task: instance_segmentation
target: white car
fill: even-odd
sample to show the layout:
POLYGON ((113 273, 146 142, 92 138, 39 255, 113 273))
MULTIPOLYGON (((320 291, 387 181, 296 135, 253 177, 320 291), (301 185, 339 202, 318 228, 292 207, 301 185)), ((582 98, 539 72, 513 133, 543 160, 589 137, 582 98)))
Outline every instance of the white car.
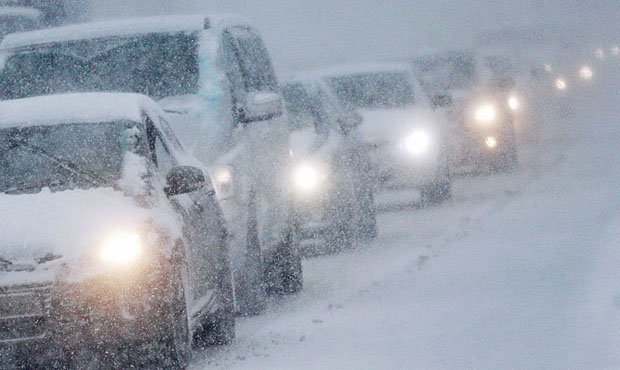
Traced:
POLYGON ((517 150, 516 126, 526 124, 521 119, 520 112, 523 108, 523 97, 516 92, 517 88, 516 69, 509 58, 501 55, 492 55, 477 53, 470 51, 448 51, 441 53, 419 57, 414 62, 426 89, 434 96, 450 96, 449 114, 454 125, 454 149, 451 161, 452 167, 460 171, 499 170, 510 170, 516 167, 518 161, 517 150))
POLYGON ((227 199, 222 206, 228 221, 237 302, 240 313, 252 314, 260 312, 264 307, 267 293, 294 293, 302 288, 301 260, 297 248, 287 194, 289 158, 288 147, 288 123, 283 111, 279 87, 266 49, 259 34, 246 19, 232 16, 168 16, 122 20, 67 26, 7 36, 0 46, 0 98, 7 99, 66 91, 125 91, 145 94, 156 100, 169 113, 172 129, 186 147, 207 166, 222 166, 213 179, 227 189, 227 199))
POLYGON ((416 195, 411 193, 411 189, 417 189, 417 197, 423 204, 443 202, 451 197, 451 182, 448 165, 449 140, 446 128, 447 118, 441 112, 433 110, 424 91, 420 87, 408 64, 388 63, 348 65, 316 72, 342 104, 358 111, 363 116, 363 122, 359 128, 363 139, 369 146, 383 188, 405 196, 407 201, 416 201, 416 195))
POLYGON ((0 102, 0 251, 0 363, 10 368, 12 360, 20 368, 78 368, 97 358, 104 363, 95 367, 185 367, 192 344, 229 342, 235 335, 234 299, 225 225, 219 204, 198 160, 188 155, 171 132, 162 110, 149 97, 133 94, 85 93, 43 96, 0 102), (120 364, 116 361, 129 355, 135 364, 120 364))

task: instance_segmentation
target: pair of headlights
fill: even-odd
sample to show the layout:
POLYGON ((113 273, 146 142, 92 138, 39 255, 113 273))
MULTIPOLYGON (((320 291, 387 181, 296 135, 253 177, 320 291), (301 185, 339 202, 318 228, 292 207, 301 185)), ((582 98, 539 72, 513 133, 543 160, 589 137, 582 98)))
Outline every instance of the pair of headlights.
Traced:
MULTIPOLYGON (((579 78, 584 81, 591 81, 594 77, 594 70, 588 65, 584 65, 579 69, 578 74, 579 78)), ((565 91, 568 87, 568 83, 564 77, 558 77, 554 82, 555 88, 560 91, 565 91)))
MULTIPOLYGON (((481 124, 486 125, 495 123, 498 119, 499 113, 498 109, 495 104, 491 103, 485 103, 477 107, 477 108, 474 112, 474 117, 475 121, 481 124)), ((521 107, 521 102, 520 98, 515 95, 511 95, 506 99, 506 104, 509 109, 514 112, 518 111, 521 107)))

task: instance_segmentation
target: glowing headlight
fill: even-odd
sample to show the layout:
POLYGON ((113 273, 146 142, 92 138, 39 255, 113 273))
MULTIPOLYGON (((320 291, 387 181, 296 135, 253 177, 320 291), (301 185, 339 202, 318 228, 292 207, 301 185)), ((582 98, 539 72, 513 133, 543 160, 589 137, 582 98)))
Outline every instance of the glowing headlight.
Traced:
POLYGON ((485 138, 485 143, 488 148, 492 149, 496 147, 497 145, 497 140, 496 138, 492 136, 489 136, 485 138))
POLYGON ((598 48, 597 50, 596 48, 595 54, 596 58, 601 60, 605 58, 605 52, 602 48, 598 48))
POLYGON ((118 233, 110 236, 103 245, 99 253, 99 256, 101 260, 107 263, 119 265, 127 265, 135 262, 142 253, 142 245, 140 236, 135 233, 118 233))
POLYGON ((557 78, 555 81, 555 86, 558 90, 563 91, 567 89, 567 81, 562 78, 557 78))
POLYGON ((491 104, 487 104, 478 108, 475 114, 475 118, 478 122, 486 124, 492 123, 496 120, 497 116, 497 112, 495 107, 491 104))
POLYGON ((405 146, 407 150, 413 154, 419 155, 426 152, 430 144, 430 137, 426 132, 422 131, 416 131, 408 137, 405 141, 405 146))
POLYGON ((579 77, 585 80, 589 80, 593 78, 593 72, 592 68, 586 65, 587 66, 583 66, 579 71, 579 77))
POLYGON ((616 46, 612 46, 614 47, 611 47, 611 54, 614 56, 619 56, 620 54, 620 47, 616 46))
POLYGON ((320 183, 322 178, 320 173, 317 168, 311 165, 305 164, 301 165, 295 169, 294 174, 293 180, 296 187, 300 190, 304 192, 310 192, 316 189, 320 183))
POLYGON ((507 103, 510 109, 514 111, 518 110, 520 107, 520 103, 519 99, 515 96, 510 96, 507 101, 507 103))
POLYGON ((215 172, 214 176, 215 180, 218 184, 229 184, 232 180, 233 176, 232 171, 228 168, 222 167, 224 168, 220 168, 215 172))

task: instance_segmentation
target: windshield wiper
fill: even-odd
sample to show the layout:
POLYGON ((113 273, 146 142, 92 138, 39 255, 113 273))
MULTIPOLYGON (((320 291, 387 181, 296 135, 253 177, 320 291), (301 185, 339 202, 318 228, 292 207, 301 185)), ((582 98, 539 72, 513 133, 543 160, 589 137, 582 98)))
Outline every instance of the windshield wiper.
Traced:
POLYGON ((42 157, 56 164, 60 167, 73 174, 85 179, 93 185, 105 184, 105 179, 104 179, 92 172, 85 169, 81 168, 72 161, 62 158, 57 157, 43 149, 25 142, 24 140, 14 140, 10 143, 12 148, 21 147, 25 148, 29 151, 42 157))

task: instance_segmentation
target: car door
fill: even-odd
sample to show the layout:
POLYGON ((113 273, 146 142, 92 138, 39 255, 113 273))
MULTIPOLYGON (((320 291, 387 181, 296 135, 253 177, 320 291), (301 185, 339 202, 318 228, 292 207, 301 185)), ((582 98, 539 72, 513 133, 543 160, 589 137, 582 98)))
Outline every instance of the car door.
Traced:
MULTIPOLYGON (((220 218, 209 190, 205 189, 190 193, 177 195, 169 198, 172 205, 181 216, 183 221, 183 234, 185 245, 185 257, 188 273, 188 278, 186 290, 188 298, 188 313, 192 322, 201 319, 210 312, 214 311, 216 307, 219 275, 217 264, 221 258, 219 256, 222 247, 223 233, 223 224, 217 220, 220 218)), ((166 123, 159 117, 159 125, 155 126, 151 119, 147 116, 147 133, 152 151, 153 161, 156 165, 160 183, 165 185, 167 173, 175 166, 183 165, 175 152, 175 146, 179 145, 174 137, 170 137, 171 133, 166 123)))

